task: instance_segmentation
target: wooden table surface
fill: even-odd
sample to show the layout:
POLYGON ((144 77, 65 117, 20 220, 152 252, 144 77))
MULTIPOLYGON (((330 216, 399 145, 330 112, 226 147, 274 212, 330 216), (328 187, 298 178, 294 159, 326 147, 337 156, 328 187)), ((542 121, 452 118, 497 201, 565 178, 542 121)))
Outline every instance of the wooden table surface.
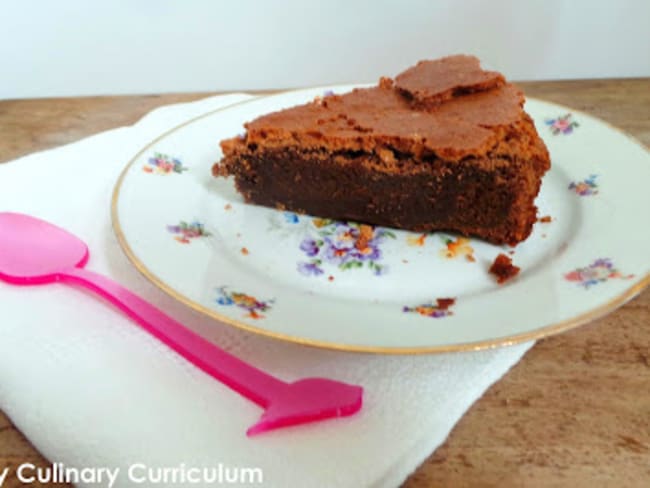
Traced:
MULTIPOLYGON (((491 387, 457 424, 447 441, 429 457, 405 483, 408 488, 431 486, 512 486, 541 487, 650 486, 650 293, 647 289, 640 296, 607 317, 561 335, 542 340, 500 381, 491 387)), ((0 101, 0 163, 31 152, 64 144, 103 130, 132 123, 156 106, 199 99, 206 94, 175 94, 169 95, 51 99, 0 101)), ((567 105, 602 118, 628 132, 650 147, 650 78, 640 79, 540 82, 520 83, 528 95, 567 105)), ((12 424, 8 418, 0 413, 0 469, 29 461, 41 466, 48 463, 12 424)), ((649 225, 648 209, 640 209, 636 220, 641 225, 649 225)), ((14 480, 4 486, 23 486, 14 480)))

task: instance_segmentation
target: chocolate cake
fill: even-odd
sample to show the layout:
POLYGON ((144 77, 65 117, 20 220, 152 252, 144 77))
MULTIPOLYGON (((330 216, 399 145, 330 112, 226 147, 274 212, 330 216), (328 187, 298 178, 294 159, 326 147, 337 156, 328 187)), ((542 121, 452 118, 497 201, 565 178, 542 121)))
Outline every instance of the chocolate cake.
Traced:
POLYGON ((432 61, 422 61, 397 76, 394 80, 382 78, 377 86, 353 90, 347 94, 324 96, 309 103, 262 116, 246 124, 245 135, 222 141, 223 159, 212 168, 215 176, 234 176, 236 186, 247 202, 335 219, 348 220, 421 232, 446 230, 479 237, 496 244, 516 244, 528 236, 536 219, 534 200, 539 190, 542 176, 550 167, 549 154, 530 117, 523 109, 524 99, 522 92, 499 73, 482 70, 476 57, 459 55, 432 61))
POLYGON ((502 284, 518 275, 521 269, 517 266, 513 265, 512 259, 508 256, 502 253, 501 253, 495 258, 488 272, 496 277, 497 283, 502 284))

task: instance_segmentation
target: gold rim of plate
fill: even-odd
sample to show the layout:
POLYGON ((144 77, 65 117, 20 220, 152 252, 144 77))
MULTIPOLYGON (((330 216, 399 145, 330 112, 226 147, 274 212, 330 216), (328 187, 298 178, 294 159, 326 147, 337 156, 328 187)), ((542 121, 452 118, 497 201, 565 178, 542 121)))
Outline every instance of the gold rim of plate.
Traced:
MULTIPOLYGON (((114 187, 111 202, 111 213, 112 225, 118 241, 122 249, 135 268, 148 280, 165 293, 193 310, 222 322, 250 332, 275 339, 307 346, 347 352, 404 355, 475 351, 513 345, 546 337, 564 332, 602 317, 615 310, 635 297, 650 284, 650 272, 638 282, 607 302, 587 312, 565 320, 542 327, 530 332, 481 341, 437 346, 405 347, 366 346, 314 340, 275 332, 253 326, 221 314, 190 299, 175 290, 151 272, 135 254, 128 243, 120 223, 117 208, 121 187, 127 173, 136 160, 156 143, 177 130, 199 120, 225 110, 263 98, 280 95, 286 91, 262 97, 254 97, 227 105, 190 119, 166 131, 151 141, 135 154, 122 171, 114 187)), ((629 134, 607 122, 584 112, 551 102, 547 102, 573 113, 596 119, 627 138, 643 147, 650 153, 650 148, 629 134)), ((306 88, 296 91, 309 90, 313 88, 306 88)), ((539 100, 532 97, 526 97, 531 100, 539 100)))

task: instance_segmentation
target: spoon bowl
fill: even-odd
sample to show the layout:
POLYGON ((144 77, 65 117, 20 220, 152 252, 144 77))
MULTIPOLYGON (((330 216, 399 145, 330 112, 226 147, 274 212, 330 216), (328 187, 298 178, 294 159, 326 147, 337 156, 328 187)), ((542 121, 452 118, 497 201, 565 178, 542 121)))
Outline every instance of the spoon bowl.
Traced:
POLYGON ((16 284, 43 284, 57 281, 61 271, 76 267, 82 267, 87 263, 89 255, 88 249, 85 243, 72 234, 61 228, 42 220, 22 214, 7 212, 2 212, 0 216, 0 279, 16 284))

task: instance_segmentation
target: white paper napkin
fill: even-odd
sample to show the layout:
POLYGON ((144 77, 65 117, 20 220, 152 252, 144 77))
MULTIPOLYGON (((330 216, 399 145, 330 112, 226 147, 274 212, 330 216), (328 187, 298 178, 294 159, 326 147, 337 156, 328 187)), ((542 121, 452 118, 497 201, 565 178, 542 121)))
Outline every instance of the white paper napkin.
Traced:
MULTIPOLYGON (((135 152, 162 132, 194 116, 243 99, 247 95, 231 95, 157 109, 131 127, 115 129, 60 148, 31 155, 0 166, 0 209, 28 213, 58 224, 86 240, 92 253, 88 268, 115 278, 187 325, 242 358, 286 380, 310 376, 326 376, 366 387, 363 411, 352 417, 276 431, 249 440, 244 431, 262 414, 260 409, 220 384, 160 344, 110 306, 91 294, 59 284, 36 287, 16 287, 0 282, 0 406, 47 458, 73 468, 100 467, 121 468, 115 486, 133 486, 127 469, 138 462, 149 467, 204 468, 261 468, 265 487, 390 487, 399 485, 442 442, 463 413, 531 347, 532 343, 474 353, 414 356, 385 356, 343 353, 304 347, 259 337, 201 317, 177 303, 152 286, 131 267, 112 234, 109 213, 111 190, 120 171, 135 152)), ((171 486, 150 481, 136 486, 171 486)), ((104 484, 82 483, 78 486, 108 486, 104 484)), ((202 486, 186 482, 174 486, 202 486)))

